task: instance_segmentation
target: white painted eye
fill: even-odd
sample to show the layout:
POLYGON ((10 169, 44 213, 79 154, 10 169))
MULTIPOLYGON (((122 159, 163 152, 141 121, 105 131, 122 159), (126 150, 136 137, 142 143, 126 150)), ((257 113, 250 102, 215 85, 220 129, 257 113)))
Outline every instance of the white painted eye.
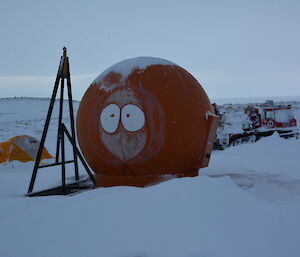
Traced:
POLYGON ((106 132, 111 133, 115 132, 117 130, 120 118, 120 109, 118 105, 114 104, 110 104, 104 108, 100 116, 100 123, 102 127, 106 132))
POLYGON ((140 130, 144 126, 145 122, 145 117, 144 113, 138 106, 130 104, 124 106, 121 111, 121 120, 124 128, 128 131, 132 132, 140 130))

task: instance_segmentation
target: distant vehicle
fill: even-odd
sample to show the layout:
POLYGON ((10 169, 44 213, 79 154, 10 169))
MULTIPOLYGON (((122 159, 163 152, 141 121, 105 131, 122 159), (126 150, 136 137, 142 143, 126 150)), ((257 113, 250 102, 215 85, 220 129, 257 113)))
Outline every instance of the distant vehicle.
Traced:
MULTIPOLYGON (((244 123, 242 129, 241 133, 221 133, 217 137, 215 144, 215 149, 221 149, 229 146, 243 143, 248 142, 254 142, 258 140, 262 137, 271 136, 275 131, 279 133, 280 136, 285 138, 294 137, 299 138, 299 129, 297 129, 297 122, 294 116, 292 108, 290 105, 275 105, 272 100, 268 100, 266 103, 259 105, 250 105, 245 108, 245 115, 247 116, 248 122, 244 123)), ((222 117, 219 126, 222 126, 222 117)), ((214 107, 217 109, 217 106, 214 107)))

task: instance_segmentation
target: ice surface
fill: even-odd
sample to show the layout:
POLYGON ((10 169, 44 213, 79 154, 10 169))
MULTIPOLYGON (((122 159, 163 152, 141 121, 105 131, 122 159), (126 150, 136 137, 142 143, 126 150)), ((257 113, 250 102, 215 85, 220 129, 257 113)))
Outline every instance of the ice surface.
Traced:
POLYGON ((203 170, 202 174, 213 176, 231 176, 237 184, 244 183, 242 186, 251 186, 251 190, 246 191, 254 195, 259 199, 264 199, 270 202, 277 203, 300 203, 300 162, 299 158, 300 140, 292 139, 286 139, 280 138, 278 133, 274 133, 272 136, 263 138, 253 144, 244 144, 229 148, 221 152, 214 152, 210 161, 210 165, 207 169, 203 170), (267 188, 263 189, 271 186, 278 189, 279 194, 270 193, 267 188))
MULTIPOLYGON (((7 257, 94 256, 117 257, 222 257, 280 257, 284 256, 298 257, 300 250, 299 238, 300 234, 300 161, 299 156, 300 140, 284 140, 275 135, 252 144, 241 145, 212 153, 210 166, 200 171, 201 175, 197 177, 176 179, 146 188, 119 187, 91 190, 71 197, 59 196, 28 198, 24 196, 28 186, 33 166, 33 162, 25 163, 14 162, 0 167, 0 256, 7 257)), ((41 132, 49 101, 32 99, 0 99, 1 114, 0 119, 0 138, 5 140, 13 135, 22 134, 32 135, 40 139, 41 132)), ((60 168, 40 169, 37 177, 36 190, 55 185, 60 182, 60 168)), ((53 155, 55 149, 57 126, 57 115, 53 115, 55 121, 50 126, 46 146, 53 155)), ((73 176, 72 165, 68 165, 67 173, 70 180, 73 176)), ((67 155, 72 153, 71 147, 66 145, 67 155)), ((79 108, 76 102, 75 111, 79 108)), ((300 114, 297 108, 295 115, 300 114)), ((63 118, 68 118, 67 112, 63 118)))

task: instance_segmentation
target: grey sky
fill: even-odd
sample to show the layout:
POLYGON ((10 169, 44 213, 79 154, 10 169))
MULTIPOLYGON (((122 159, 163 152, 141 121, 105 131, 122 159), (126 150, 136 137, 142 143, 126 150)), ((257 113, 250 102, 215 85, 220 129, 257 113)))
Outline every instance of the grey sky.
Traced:
POLYGON ((70 57, 74 96, 79 99, 94 78, 109 66, 124 59, 139 56, 153 56, 167 59, 178 64, 193 74, 212 98, 236 97, 276 96, 300 95, 300 1, 161 1, 82 1, 5 1, 1 0, 0 5, 0 97, 15 96, 50 96, 62 47, 66 45, 70 57))

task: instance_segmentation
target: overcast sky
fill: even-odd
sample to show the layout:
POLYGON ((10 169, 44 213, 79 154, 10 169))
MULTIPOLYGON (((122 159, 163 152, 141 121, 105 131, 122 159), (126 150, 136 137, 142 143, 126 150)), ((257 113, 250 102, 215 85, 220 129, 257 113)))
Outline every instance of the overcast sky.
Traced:
POLYGON ((0 0, 0 97, 17 96, 35 96, 50 97, 62 47, 67 46, 70 60, 74 98, 79 99, 96 76, 109 66, 124 59, 140 56, 151 56, 164 58, 176 63, 186 69, 196 77, 211 98, 271 96, 291 96, 300 95, 300 1, 262 1, 174 1, 153 0, 121 1, 61 1, 50 0, 38 1, 6 1, 0 0))

